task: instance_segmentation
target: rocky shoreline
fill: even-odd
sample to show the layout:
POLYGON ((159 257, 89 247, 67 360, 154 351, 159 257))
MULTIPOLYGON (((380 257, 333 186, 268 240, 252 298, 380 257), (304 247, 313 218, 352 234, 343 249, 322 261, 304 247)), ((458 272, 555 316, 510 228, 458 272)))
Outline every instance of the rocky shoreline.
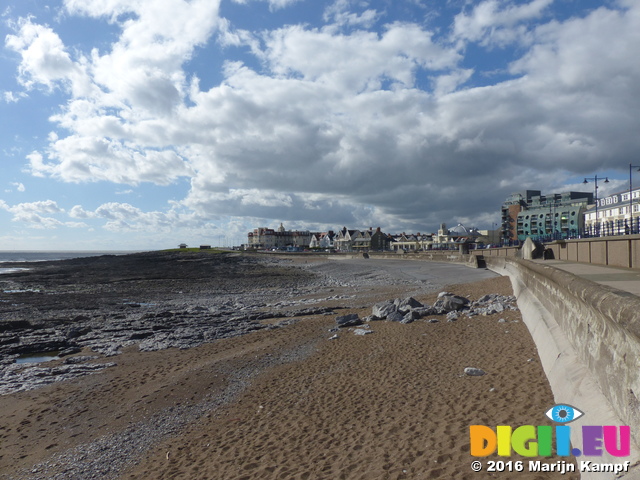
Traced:
MULTIPOLYGON (((120 354, 124 348, 134 345, 141 351, 147 352, 171 348, 186 349, 259 330, 281 328, 311 315, 334 315, 341 309, 355 306, 356 295, 350 294, 352 288, 403 286, 414 292, 432 289, 431 283, 408 278, 394 277, 384 270, 363 268, 343 270, 336 262, 293 261, 276 257, 260 257, 226 253, 149 252, 117 256, 110 255, 49 262, 4 264, 16 271, 0 276, 0 395, 25 391, 92 373, 116 364, 109 358, 120 354), (22 356, 47 354, 63 360, 51 368, 45 363, 15 363, 22 356)), ((393 320, 400 321, 409 313, 411 321, 429 313, 448 313, 447 309, 395 310, 393 320)))
POLYGON ((170 253, 153 252, 118 256, 110 255, 52 262, 7 264, 8 267, 25 269, 0 276, 0 394, 23 391, 93 372, 114 365, 104 358, 118 355, 126 346, 137 345, 142 352, 172 348, 185 349, 262 329, 274 329, 291 323, 301 316, 333 313, 334 309, 301 305, 295 299, 301 288, 309 288, 314 276, 300 269, 283 266, 283 261, 275 259, 259 259, 231 254, 170 253), (52 368, 41 365, 15 363, 20 356, 52 353, 64 359, 63 364, 52 368), (67 357, 82 352, 91 354, 67 357))

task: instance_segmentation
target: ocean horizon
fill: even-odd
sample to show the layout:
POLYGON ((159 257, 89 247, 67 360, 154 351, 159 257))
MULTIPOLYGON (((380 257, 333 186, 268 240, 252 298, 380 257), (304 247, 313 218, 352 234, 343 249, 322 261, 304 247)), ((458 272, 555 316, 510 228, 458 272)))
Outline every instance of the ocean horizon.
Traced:
POLYGON ((106 255, 122 255, 140 252, 143 250, 21 250, 0 250, 0 274, 13 272, 20 269, 12 268, 5 268, 2 264, 16 262, 31 262, 52 261, 106 255))

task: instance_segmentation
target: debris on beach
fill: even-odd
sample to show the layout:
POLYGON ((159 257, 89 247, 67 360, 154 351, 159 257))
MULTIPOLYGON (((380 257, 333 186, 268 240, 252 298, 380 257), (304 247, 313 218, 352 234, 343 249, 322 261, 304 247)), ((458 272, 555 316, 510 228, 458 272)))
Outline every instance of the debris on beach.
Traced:
MULTIPOLYGON (((448 292, 440 292, 436 301, 433 306, 423 304, 411 297, 385 301, 375 304, 372 308, 372 314, 366 318, 367 321, 384 320, 406 324, 422 318, 445 314, 448 322, 457 321, 463 314, 471 317, 480 315, 485 316, 504 312, 508 310, 518 310, 515 297, 496 294, 485 295, 478 300, 474 302, 467 298, 448 292)), ((437 319, 429 318, 428 323, 438 323, 437 319)))

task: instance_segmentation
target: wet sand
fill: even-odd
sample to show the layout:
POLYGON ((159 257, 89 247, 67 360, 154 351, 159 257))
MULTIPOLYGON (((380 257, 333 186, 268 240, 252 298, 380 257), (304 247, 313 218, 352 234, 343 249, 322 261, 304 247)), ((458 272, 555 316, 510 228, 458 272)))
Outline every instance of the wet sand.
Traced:
MULTIPOLYGON (((347 330, 340 331, 336 340, 329 340, 335 316, 312 315, 284 328, 258 331, 184 350, 171 349, 142 353, 132 346, 113 358, 117 365, 95 374, 33 390, 0 397, 1 438, 0 478, 31 479, 77 478, 160 479, 312 479, 514 478, 514 473, 472 473, 469 449, 469 425, 550 425, 543 413, 555 403, 529 334, 516 310, 499 314, 432 323, 420 320, 408 325, 384 321, 370 322, 375 333, 360 337, 347 330), (482 368, 488 375, 470 378, 463 373, 466 366, 482 368)), ((325 287, 333 293, 356 295, 350 300, 324 301, 329 305, 343 304, 340 313, 370 314, 372 303, 412 293, 421 302, 432 304, 439 289, 427 294, 423 280, 386 286, 375 284, 325 287)), ((487 293, 512 294, 508 278, 492 276, 479 282, 450 285, 445 289, 475 300, 487 293)), ((575 476, 522 472, 516 478, 579 478, 575 476)), ((486 466, 488 460, 510 460, 494 456, 481 459, 486 466)), ((334 262, 328 268, 349 269, 334 262)), ((305 293, 310 297, 322 295, 318 291, 305 293)), ((552 457, 542 461, 552 463, 559 459, 552 457)))

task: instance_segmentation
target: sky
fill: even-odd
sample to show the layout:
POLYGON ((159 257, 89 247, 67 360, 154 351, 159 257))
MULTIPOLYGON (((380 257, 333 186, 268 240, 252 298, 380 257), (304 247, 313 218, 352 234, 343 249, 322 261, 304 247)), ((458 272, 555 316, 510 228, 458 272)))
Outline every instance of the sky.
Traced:
POLYGON ((146 250, 176 247, 179 243, 229 246, 246 242, 248 232, 260 226, 314 231, 377 227, 388 233, 437 231, 440 223, 490 229, 500 222, 500 204, 512 193, 532 188, 547 193, 594 190, 595 176, 611 180, 597 184, 599 197, 628 188, 630 164, 640 164, 640 3, 636 0, 145 0, 7 0, 0 9, 0 250, 146 250))

